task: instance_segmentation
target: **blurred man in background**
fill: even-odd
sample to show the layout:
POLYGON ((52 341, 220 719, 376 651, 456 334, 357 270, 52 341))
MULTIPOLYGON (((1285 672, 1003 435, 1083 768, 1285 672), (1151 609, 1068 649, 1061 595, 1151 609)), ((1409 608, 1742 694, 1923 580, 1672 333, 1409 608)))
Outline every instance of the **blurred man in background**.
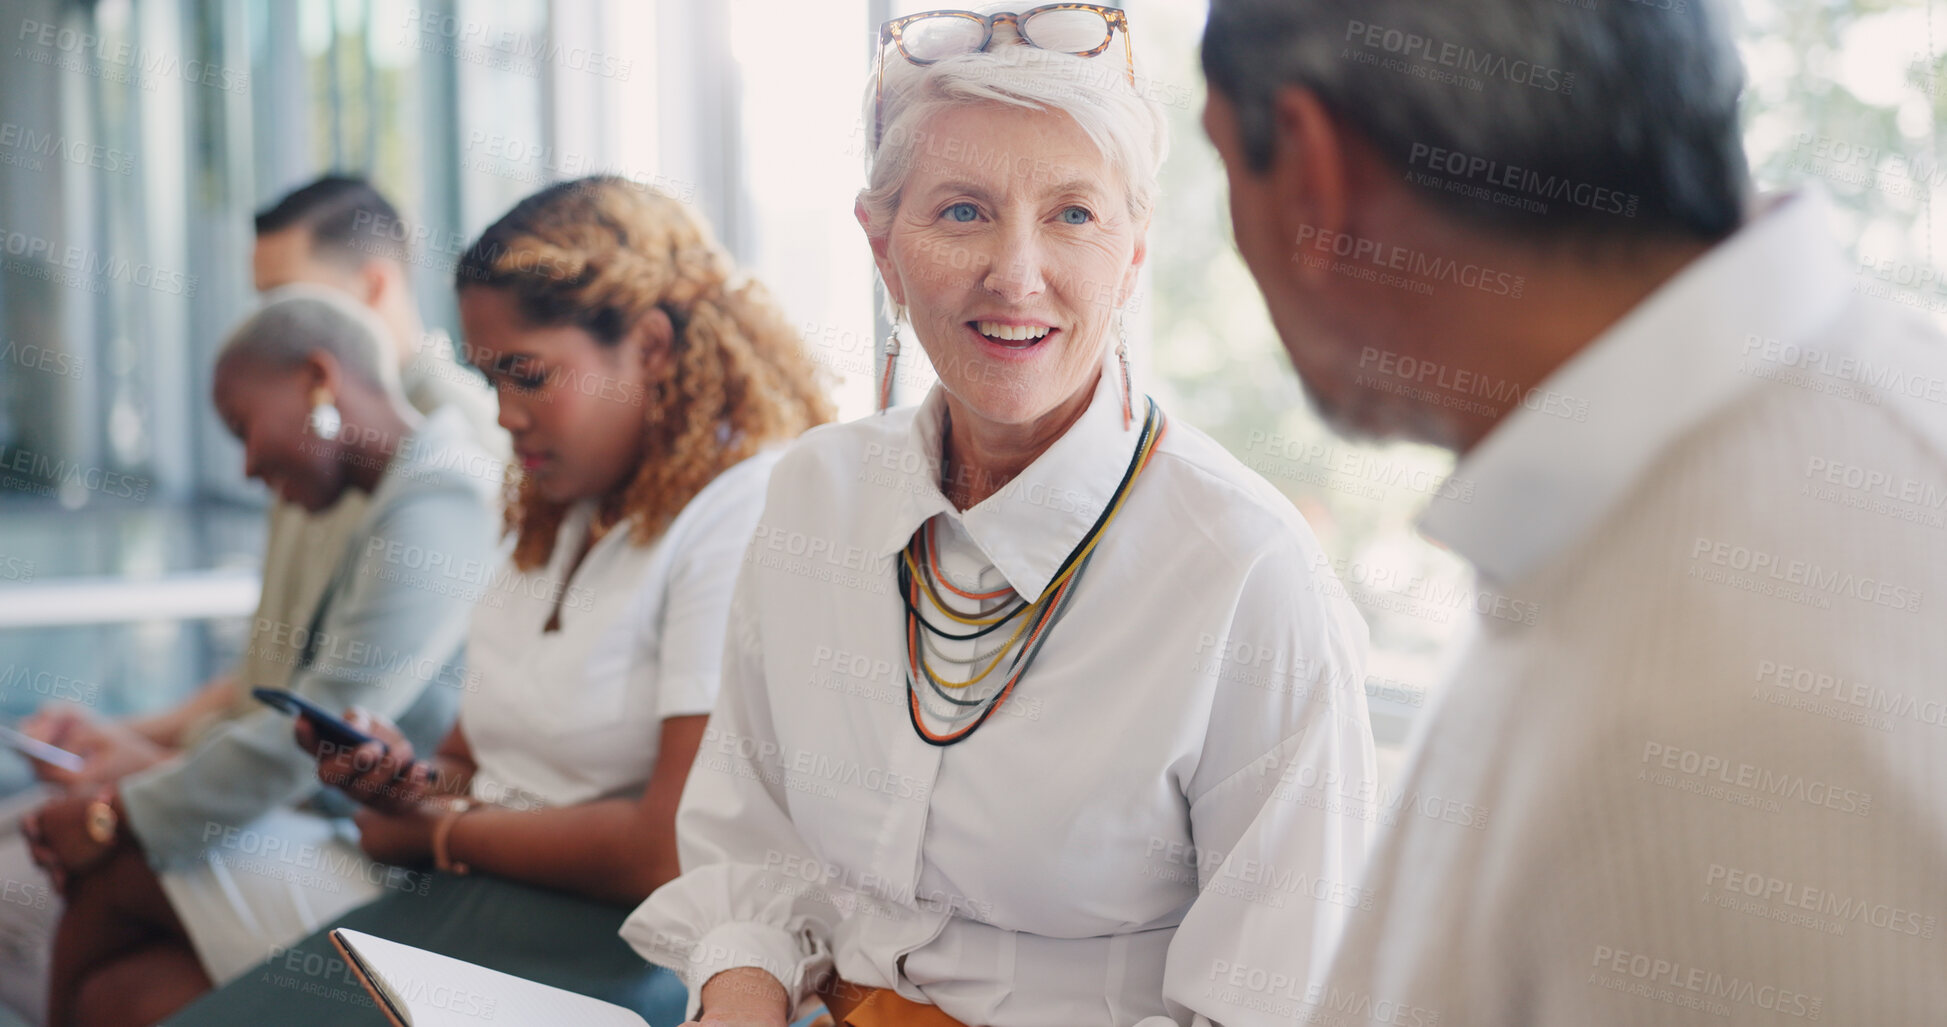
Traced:
MULTIPOLYGON (((1945 1008, 1947 857, 1947 638, 1933 609, 1947 590, 1947 540, 1936 514, 1947 495, 1947 366, 1939 333, 1919 316, 1857 290, 1819 194, 1751 199, 1737 116, 1743 73, 1719 5, 1488 0, 1462 5, 1403 0, 1213 0, 1202 56, 1211 87, 1205 124, 1228 169, 1235 237, 1312 401, 1343 433, 1424 441, 1456 450, 1471 498, 1435 497, 1421 529, 1478 569, 1473 634, 1396 790, 1356 797, 1300 782, 1293 801, 1326 801, 1387 826, 1331 968, 1291 967, 1281 999, 1337 1023, 1480 1024, 1925 1023, 1945 1008)), ((1249 991, 1252 977, 1216 967, 1212 985, 1249 991)), ((1281 911, 1241 929, 1276 932, 1281 911)))
POLYGON ((256 240, 252 265, 255 288, 261 293, 286 284, 308 283, 340 290, 374 311, 392 331, 408 398, 423 414, 447 405, 458 407, 473 426, 477 439, 495 453, 506 454, 506 435, 496 424, 497 403, 482 377, 456 360, 452 339, 442 330, 427 330, 410 286, 413 228, 382 195, 362 178, 330 175, 296 190, 256 217, 256 240))

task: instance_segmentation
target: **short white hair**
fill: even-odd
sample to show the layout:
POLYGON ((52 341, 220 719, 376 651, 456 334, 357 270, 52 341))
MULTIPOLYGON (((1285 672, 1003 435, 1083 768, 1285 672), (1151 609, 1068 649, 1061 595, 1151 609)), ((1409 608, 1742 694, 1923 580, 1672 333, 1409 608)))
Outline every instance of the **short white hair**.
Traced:
POLYGON ((261 305, 235 329, 219 351, 217 365, 238 358, 248 358, 278 369, 297 366, 318 350, 327 352, 346 372, 401 404, 405 402, 399 366, 387 327, 374 312, 333 289, 307 284, 290 284, 264 293, 261 305))
MULTIPOLYGON (((1065 113, 1085 132, 1126 186, 1131 217, 1140 225, 1147 223, 1158 192, 1157 173, 1168 151, 1168 131, 1160 106, 1131 86, 1121 38, 1112 40, 1108 50, 1089 58, 1028 46, 1000 25, 988 50, 946 58, 928 66, 906 61, 893 43, 882 54, 884 80, 883 123, 878 139, 867 138, 867 184, 857 197, 873 226, 886 225, 898 207, 905 181, 927 142, 922 126, 936 113, 954 107, 994 104, 1065 113)), ((876 79, 867 80, 862 124, 872 126, 875 114, 876 79)), ((981 13, 992 13, 1018 4, 987 4, 981 13)), ((1006 140, 994 140, 993 154, 1006 156, 1006 140)))

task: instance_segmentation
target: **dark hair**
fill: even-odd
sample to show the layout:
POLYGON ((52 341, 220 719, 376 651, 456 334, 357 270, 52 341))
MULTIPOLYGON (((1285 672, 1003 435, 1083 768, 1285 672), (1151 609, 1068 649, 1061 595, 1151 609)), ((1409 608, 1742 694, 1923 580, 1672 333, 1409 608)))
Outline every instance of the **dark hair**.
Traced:
POLYGON ((1303 86, 1365 138, 1434 204, 1457 216, 1535 241, 1568 235, 1723 238, 1739 225, 1750 186, 1737 113, 1744 72, 1716 0, 1660 5, 1603 0, 1588 3, 1536 0, 1212 0, 1200 56, 1208 82, 1234 105, 1247 159, 1260 172, 1268 166, 1277 145, 1273 100, 1281 87, 1303 86))
POLYGON ((309 234, 313 254, 356 264, 379 256, 405 264, 409 258, 408 231, 396 208, 370 182, 359 176, 328 174, 288 194, 255 216, 255 233, 260 237, 300 226, 309 234))

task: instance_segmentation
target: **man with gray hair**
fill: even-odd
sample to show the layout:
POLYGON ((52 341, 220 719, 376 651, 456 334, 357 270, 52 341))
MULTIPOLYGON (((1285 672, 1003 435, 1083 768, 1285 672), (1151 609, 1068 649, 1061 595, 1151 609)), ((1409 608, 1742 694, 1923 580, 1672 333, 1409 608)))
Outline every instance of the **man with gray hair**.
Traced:
MULTIPOLYGON (((1470 638, 1419 735, 1402 783, 1373 795, 1338 794, 1331 782, 1295 783, 1292 798, 1384 825, 1330 966, 1289 966, 1277 996, 1213 966, 1210 985, 1236 993, 1237 1023, 1537 1024, 1922 1023, 1947 1009, 1942 963, 1947 861, 1947 635, 1929 614, 1947 588, 1947 360, 1931 325, 1854 287, 1819 194, 1751 198, 1736 116, 1742 73, 1717 4, 1479 0, 1213 0, 1202 53, 1211 88, 1204 123, 1228 169, 1235 236, 1310 398, 1346 434, 1419 440, 1456 450, 1466 489, 1434 498, 1420 527, 1477 568, 1470 638)), ((1264 908, 1237 929, 1274 938, 1289 911, 1264 908)))

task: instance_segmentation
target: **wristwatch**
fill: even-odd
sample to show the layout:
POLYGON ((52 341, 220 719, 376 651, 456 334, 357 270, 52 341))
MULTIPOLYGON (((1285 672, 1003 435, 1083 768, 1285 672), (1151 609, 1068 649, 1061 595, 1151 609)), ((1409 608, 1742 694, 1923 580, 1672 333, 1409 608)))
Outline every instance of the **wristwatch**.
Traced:
POLYGON ((459 797, 451 800, 435 825, 432 837, 432 846, 435 865, 438 870, 460 876, 468 875, 471 868, 467 863, 452 861, 448 847, 450 832, 459 818, 475 806, 469 798, 459 797))
POLYGON ((89 837, 97 844, 106 847, 113 846, 117 840, 119 825, 119 817, 112 803, 114 792, 113 787, 105 787, 85 808, 85 829, 89 837))

